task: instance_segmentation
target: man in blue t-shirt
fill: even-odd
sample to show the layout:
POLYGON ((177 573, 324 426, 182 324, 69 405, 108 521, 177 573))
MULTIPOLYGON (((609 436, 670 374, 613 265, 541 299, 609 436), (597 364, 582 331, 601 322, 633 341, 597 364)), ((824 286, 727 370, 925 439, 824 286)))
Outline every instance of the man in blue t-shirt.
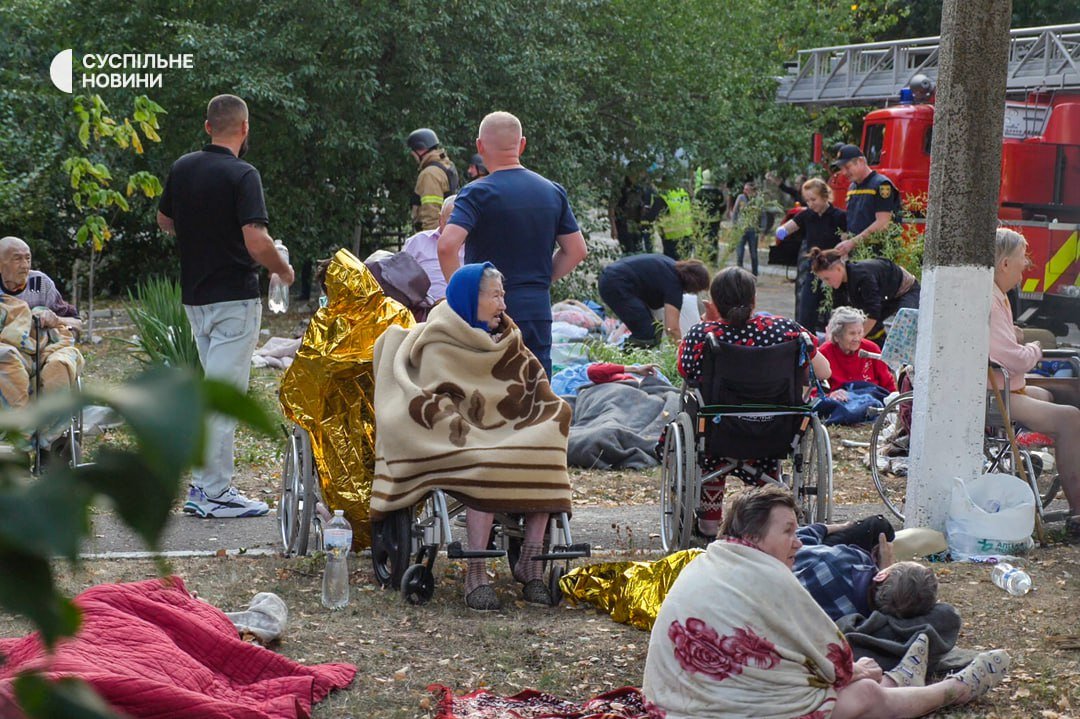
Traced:
POLYGON ((476 145, 490 174, 468 184, 458 193, 450 220, 439 238, 439 261, 447 281, 460 265, 459 248, 465 243, 465 263, 492 262, 505 278, 507 313, 518 325, 526 345, 540 361, 551 377, 551 323, 550 284, 569 273, 587 254, 585 242, 569 204, 563 187, 522 166, 519 158, 526 144, 519 119, 507 112, 495 112, 486 116, 481 123, 476 145))

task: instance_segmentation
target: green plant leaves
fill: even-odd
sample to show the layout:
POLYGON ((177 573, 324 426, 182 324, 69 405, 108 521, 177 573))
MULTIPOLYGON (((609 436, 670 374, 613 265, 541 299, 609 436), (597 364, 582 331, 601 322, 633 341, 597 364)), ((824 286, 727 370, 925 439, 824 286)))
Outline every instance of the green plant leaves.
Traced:
POLYGON ((72 678, 67 678, 51 681, 36 673, 27 673, 18 677, 14 683, 16 697, 21 707, 29 719, 61 718, 66 719, 117 719, 117 716, 86 682, 72 678))
MULTIPOLYGON (((0 606, 11 612, 24 616, 33 622, 46 646, 52 646, 60 637, 73 634, 78 629, 80 618, 77 608, 55 588, 48 559, 35 555, 0 548, 0 606)), ((48 531, 47 525, 36 531, 48 531)))

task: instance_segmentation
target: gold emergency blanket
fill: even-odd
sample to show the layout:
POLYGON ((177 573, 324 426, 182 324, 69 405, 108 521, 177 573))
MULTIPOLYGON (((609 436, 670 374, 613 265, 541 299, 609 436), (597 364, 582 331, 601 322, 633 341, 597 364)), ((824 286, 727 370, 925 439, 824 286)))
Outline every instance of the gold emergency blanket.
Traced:
POLYGON ((395 300, 385 297, 379 284, 360 260, 343 248, 337 252, 328 267, 326 277, 327 306, 317 310, 310 322, 294 361, 283 377, 279 396, 285 416, 309 433, 324 501, 330 509, 343 509, 353 529, 355 550, 370 546, 369 506, 375 455, 374 379, 372 361, 375 341, 390 326, 413 327, 414 321, 409 310, 395 300))
POLYGON ((594 564, 573 569, 560 580, 560 587, 564 595, 574 603, 585 602, 609 613, 616 622, 628 624, 642 630, 651 630, 662 603, 672 584, 684 567, 703 553, 701 549, 690 549, 677 552, 652 562, 618 562, 594 564))

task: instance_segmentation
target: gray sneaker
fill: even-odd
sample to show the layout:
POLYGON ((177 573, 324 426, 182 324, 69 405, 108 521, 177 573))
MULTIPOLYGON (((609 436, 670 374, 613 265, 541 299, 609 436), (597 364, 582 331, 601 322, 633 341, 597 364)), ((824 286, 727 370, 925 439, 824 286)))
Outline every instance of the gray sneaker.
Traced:
POLYGON ((203 518, 232 518, 253 517, 266 515, 269 509, 266 503, 248 498, 243 495, 234 487, 230 487, 221 494, 215 497, 208 497, 202 489, 191 484, 188 497, 183 507, 183 512, 203 518))

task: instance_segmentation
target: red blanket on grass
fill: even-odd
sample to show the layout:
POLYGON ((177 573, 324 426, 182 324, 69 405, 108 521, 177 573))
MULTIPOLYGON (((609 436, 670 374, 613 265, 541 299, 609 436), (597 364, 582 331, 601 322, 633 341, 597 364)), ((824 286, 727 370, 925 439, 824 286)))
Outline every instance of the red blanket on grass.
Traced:
POLYGON ((190 596, 178 577, 123 584, 105 584, 87 590, 74 599, 82 612, 82 625, 76 637, 63 641, 50 660, 35 633, 18 639, 0 639, 0 653, 7 659, 0 667, 0 716, 11 716, 13 676, 25 669, 40 669, 52 677, 78 677, 88 682, 114 708, 131 716, 159 719, 306 719, 313 704, 325 698, 332 689, 347 687, 357 670, 346 664, 303 666, 267 649, 242 641, 230 620, 218 608, 190 596))
POLYGON ((429 691, 441 696, 438 701, 438 709, 435 719, 662 719, 663 713, 651 705, 637 688, 627 687, 610 691, 581 702, 576 702, 533 690, 526 690, 510 697, 502 697, 485 690, 479 690, 457 697, 449 687, 435 684, 428 687, 429 691))

